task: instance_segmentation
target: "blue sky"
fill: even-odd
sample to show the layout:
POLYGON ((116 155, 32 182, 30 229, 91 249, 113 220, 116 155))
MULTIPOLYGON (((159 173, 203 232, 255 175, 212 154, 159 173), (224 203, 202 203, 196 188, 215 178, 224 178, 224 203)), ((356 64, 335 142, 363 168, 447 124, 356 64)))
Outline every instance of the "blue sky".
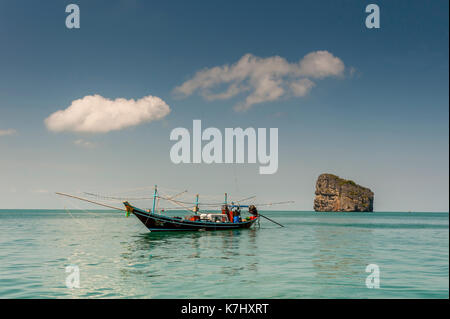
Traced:
POLYGON ((59 208, 62 204, 51 192, 56 191, 76 192, 80 190, 102 192, 156 184, 208 194, 234 193, 238 196, 255 195, 262 201, 295 200, 288 209, 312 210, 316 177, 323 172, 333 173, 371 188, 375 193, 375 211, 448 211, 449 173, 449 108, 448 1, 374 1, 381 9, 381 29, 365 28, 365 6, 373 2, 348 1, 74 1, 81 9, 81 28, 69 30, 65 26, 67 1, 0 1, 0 132, 11 132, 0 136, 0 208, 59 208), (286 96, 254 105, 246 112, 237 112, 232 108, 245 98, 246 91, 228 99, 207 101, 197 91, 181 99, 174 94, 174 89, 195 76, 198 71, 224 65, 233 65, 247 53, 263 58, 278 56, 290 63, 296 63, 309 53, 324 50, 343 61, 346 70, 339 76, 314 80, 316 85, 303 97, 286 96), (192 119, 201 119, 204 127, 216 127, 222 130, 227 127, 277 127, 279 131, 279 171, 273 175, 258 175, 258 165, 204 164, 173 164, 169 159, 171 129, 178 127, 192 128, 192 119), (138 99, 149 95, 160 97, 172 111, 161 120, 103 133, 51 132, 43 121, 56 111, 66 109, 73 101, 95 93, 108 98, 138 99))

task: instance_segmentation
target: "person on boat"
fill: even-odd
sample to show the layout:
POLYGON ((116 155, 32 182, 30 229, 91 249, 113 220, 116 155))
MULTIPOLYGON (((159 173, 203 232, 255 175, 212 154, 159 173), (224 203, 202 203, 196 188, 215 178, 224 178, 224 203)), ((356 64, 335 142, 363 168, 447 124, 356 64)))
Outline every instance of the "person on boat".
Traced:
POLYGON ((249 218, 252 220, 257 218, 258 216, 258 211, 256 207, 257 206, 251 205, 249 207, 249 212, 252 216, 249 218))
POLYGON ((241 219, 241 211, 239 206, 235 207, 234 207, 232 211, 233 221, 235 223, 243 221, 241 219))
POLYGON ((224 204, 223 206, 222 204, 222 214, 226 215, 229 221, 232 222, 233 222, 233 218, 232 211, 229 210, 228 205, 224 204))

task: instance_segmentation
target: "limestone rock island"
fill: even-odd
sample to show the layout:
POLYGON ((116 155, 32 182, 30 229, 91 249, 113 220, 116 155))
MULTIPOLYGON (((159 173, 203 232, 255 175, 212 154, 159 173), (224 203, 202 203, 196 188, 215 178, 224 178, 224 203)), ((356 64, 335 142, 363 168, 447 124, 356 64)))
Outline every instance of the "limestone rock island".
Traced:
POLYGON ((314 203, 314 210, 321 212, 373 212, 373 207, 374 193, 368 188, 361 186, 350 180, 346 180, 332 174, 322 174, 317 178, 314 203))

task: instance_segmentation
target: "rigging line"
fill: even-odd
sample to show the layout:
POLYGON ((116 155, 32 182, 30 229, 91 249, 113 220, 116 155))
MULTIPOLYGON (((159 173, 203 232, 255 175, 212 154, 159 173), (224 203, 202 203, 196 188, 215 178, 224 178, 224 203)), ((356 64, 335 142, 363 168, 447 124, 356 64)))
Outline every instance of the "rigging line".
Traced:
MULTIPOLYGON (((97 212, 93 211, 85 209, 80 206, 76 204, 76 201, 70 201, 71 205, 75 206, 76 209, 80 211, 84 212, 91 216, 93 216, 96 218, 101 217, 105 217, 101 215, 103 214, 95 213, 97 212)), ((100 220, 104 221, 101 223, 101 232, 104 233, 105 231, 105 227, 106 225, 103 218, 100 220)), ((61 197, 61 201, 62 200, 66 203, 70 202, 68 200, 68 199, 61 197)), ((90 229, 94 229, 89 227, 88 227, 90 229)), ((70 213, 70 210, 69 211, 70 213)))
MULTIPOLYGON (((118 210, 125 211, 124 209, 119 208, 112 206, 93 201, 83 198, 72 195, 57 192, 56 194, 58 195, 70 197, 88 202, 98 205, 118 210)), ((175 200, 169 197, 157 196, 165 200, 171 201, 172 202, 182 207, 188 211, 191 212, 192 210, 181 204, 191 204, 191 202, 188 202, 175 200)), ((265 203, 260 204, 256 204, 256 205, 261 206, 268 206, 282 204, 294 203, 294 201, 285 201, 281 202, 265 203)), ((207 206, 216 205, 221 205, 218 203, 199 203, 199 205, 207 206)))
POLYGON ((155 186, 146 186, 144 187, 135 188, 129 189, 123 189, 119 190, 117 189, 112 191, 112 194, 121 194, 131 192, 135 192, 141 190, 145 190, 153 188, 155 186))
POLYGON ((74 221, 84 227, 86 227, 90 229, 91 231, 92 229, 92 228, 81 222, 77 220, 77 217, 76 219, 68 209, 65 206, 64 209, 71 217, 74 221))
MULTIPOLYGON (((100 214, 98 214, 92 211, 85 209, 73 202, 70 202, 71 205, 75 206, 75 210, 76 209, 88 214, 88 215, 96 217, 100 216, 100 214)), ((61 197, 61 200, 65 203, 69 203, 69 200, 61 197)))
MULTIPOLYGON (((79 200, 86 201, 103 206, 110 208, 113 208, 118 210, 122 210, 122 209, 114 207, 108 205, 104 205, 100 203, 98 203, 91 201, 85 200, 85 199, 74 196, 67 194, 59 193, 55 193, 59 195, 60 195, 74 198, 79 200)), ((96 217, 100 215, 95 213, 84 209, 77 205, 74 205, 78 207, 78 209, 83 211, 86 212, 91 215, 92 214, 96 217)), ((138 229, 144 227, 146 231, 147 230, 140 222, 138 225, 138 229)), ((102 227, 102 232, 103 234, 105 229, 105 225, 103 222, 102 227)), ((76 218, 65 208, 65 209, 76 221, 76 218)), ((93 229, 89 227, 87 227, 90 229, 93 229)))
MULTIPOLYGON (((186 210, 185 208, 181 207, 160 207, 160 210, 169 211, 177 211, 186 210)), ((145 209, 148 210, 150 209, 145 209)))
MULTIPOLYGON (((94 229, 93 228, 89 226, 83 222, 83 223, 73 216, 73 214, 67 208, 65 204, 64 206, 64 210, 71 216, 74 221, 86 228, 86 227, 90 230, 94 229)), ((98 215, 93 212, 88 211, 81 208, 77 205, 75 205, 78 209, 84 212, 88 213, 88 215, 94 215, 96 218, 97 216, 98 215)), ((68 202, 68 200, 64 199, 66 198, 61 198, 61 199, 66 205, 68 202)), ((104 228, 102 228, 102 231, 104 231, 104 228)))
POLYGON ((58 192, 54 193, 61 196, 65 196, 68 197, 73 198, 84 201, 98 205, 103 206, 109 208, 116 209, 114 210, 126 211, 125 209, 119 208, 113 206, 107 205, 97 202, 93 201, 83 198, 68 194, 58 192))
MULTIPOLYGON (((115 197, 107 196, 99 194, 90 193, 88 192, 84 192, 84 194, 95 197, 104 199, 121 200, 119 201, 128 200, 151 200, 154 198, 152 197, 115 197)), ((179 196, 189 191, 186 190, 174 195, 173 195, 170 197, 171 199, 179 196)))
MULTIPOLYGON (((177 200, 175 200, 170 197, 159 196, 161 199, 170 201, 175 202, 179 204, 192 204, 192 202, 177 200)), ((206 206, 216 206, 224 204, 222 203, 199 203, 199 205, 206 206)))
POLYGON ((181 195, 188 192, 187 190, 184 191, 170 197, 172 199, 181 195))
POLYGON ((134 197, 113 197, 97 194, 85 192, 82 192, 85 194, 89 196, 90 196, 103 199, 118 200, 122 201, 123 200, 149 200, 154 198, 152 197, 142 197, 136 198, 138 197, 132 198, 134 197))
POLYGON ((281 202, 267 203, 259 204, 255 204, 255 206, 267 206, 276 205, 283 204, 294 203, 294 201, 285 201, 281 202))
MULTIPOLYGON (((169 197, 159 196, 161 199, 166 200, 167 200, 178 203, 179 204, 193 204, 192 202, 177 200, 173 200, 173 199, 169 197)), ((223 204, 223 202, 212 203, 208 203, 198 202, 199 206, 219 206, 223 204)))
POLYGON ((65 198, 61 198, 61 202, 62 201, 67 204, 69 203, 74 206, 75 206, 75 209, 86 213, 89 215, 96 217, 97 217, 100 215, 92 211, 87 210, 74 203, 69 201, 69 200, 65 198))
MULTIPOLYGON (((121 191, 119 190, 114 191, 113 194, 121 194, 125 193, 138 191, 141 190, 145 190, 154 188, 154 185, 150 186, 140 187, 139 188, 127 189, 121 191)), ((158 186, 159 189, 165 191, 179 192, 182 190, 178 189, 173 189, 167 188, 163 186, 158 186)))
MULTIPOLYGON (((128 197, 108 196, 88 192, 84 192, 84 194, 91 196, 98 197, 102 197, 100 198, 104 199, 121 200, 119 201, 127 200, 151 200, 154 198, 152 197, 145 196, 141 197, 128 197)), ((216 203, 199 203, 202 205, 219 205, 223 203, 219 201, 216 203)), ((175 195, 173 195, 173 198, 188 192, 189 191, 185 190, 175 195)), ((203 195, 204 198, 218 198, 218 196, 215 196, 203 195)), ((184 203, 190 204, 193 202, 188 202, 184 201, 184 203)), ((160 191, 162 189, 166 189, 163 187, 159 187, 160 191)), ((147 187, 145 188, 149 188, 151 187, 147 187)))
POLYGON ((192 212, 192 210, 183 205, 179 202, 175 200, 167 198, 163 198, 162 196, 162 198, 170 201, 175 203, 176 204, 177 204, 182 207, 189 212, 192 212))
MULTIPOLYGON (((189 191, 186 190, 184 191, 179 193, 172 196, 167 199, 170 200, 171 200, 189 191)), ((159 207, 159 202, 161 197, 158 196, 158 205, 159 207)))
POLYGON ((238 203, 242 202, 252 199, 256 197, 256 195, 252 196, 251 196, 247 198, 246 198, 236 201, 234 201, 238 203))
POLYGON ((101 197, 97 196, 94 197, 94 196, 89 195, 87 196, 92 197, 94 198, 93 199, 97 200, 101 200, 102 203, 106 205, 108 204, 113 205, 119 205, 119 206, 127 199, 119 200, 114 200, 101 197))

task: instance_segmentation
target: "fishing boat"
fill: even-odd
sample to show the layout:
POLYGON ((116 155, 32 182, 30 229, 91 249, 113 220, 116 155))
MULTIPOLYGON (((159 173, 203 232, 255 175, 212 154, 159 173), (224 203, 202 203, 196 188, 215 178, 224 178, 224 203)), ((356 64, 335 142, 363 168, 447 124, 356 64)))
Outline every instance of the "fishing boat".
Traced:
POLYGON ((151 232, 162 231, 199 231, 239 229, 249 228, 254 224, 259 221, 259 215, 256 206, 252 205, 235 205, 233 202, 230 206, 227 202, 227 194, 225 194, 225 199, 221 209, 221 213, 209 212, 201 212, 199 206, 199 195, 197 194, 194 208, 192 209, 193 215, 188 215, 183 217, 175 216, 170 216, 164 215, 155 211, 155 206, 158 199, 163 199, 175 202, 181 205, 183 203, 172 198, 166 198, 159 195, 155 185, 152 209, 147 211, 133 206, 127 201, 123 202, 128 216, 133 213, 151 232), (243 218, 241 215, 241 208, 248 208, 248 212, 250 216, 243 218))
POLYGON ((172 217, 145 211, 131 205, 127 202, 124 203, 128 214, 133 213, 151 232, 160 231, 199 231, 237 229, 250 228, 253 224, 259 220, 259 215, 253 216, 248 219, 242 219, 238 221, 230 221, 226 214, 218 214, 210 213, 183 217, 172 217))
MULTIPOLYGON (((98 205, 126 212, 126 216, 134 215, 150 232, 173 231, 205 231, 220 230, 247 229, 255 225, 259 225, 261 217, 266 219, 284 228, 284 226, 259 213, 255 205, 240 204, 245 201, 254 198, 255 196, 249 197, 239 201, 228 203, 228 196, 226 192, 223 204, 200 203, 198 193, 195 197, 194 207, 186 206, 192 203, 182 201, 174 198, 188 191, 182 192, 174 196, 170 196, 159 195, 157 186, 155 186, 152 198, 152 208, 146 210, 130 204, 129 200, 123 201, 124 209, 77 196, 58 192, 55 194, 77 199, 98 205), (157 205, 160 200, 169 201, 181 207, 185 210, 189 212, 189 215, 181 216, 172 216, 165 214, 164 210, 157 209, 157 205), (209 206, 216 205, 220 205, 220 209, 213 211, 209 209, 205 210, 200 210, 201 205, 209 206), (242 209, 248 209, 244 213, 242 209)), ((99 195, 88 193, 84 193, 91 196, 101 197, 99 195)), ((118 199, 120 198, 108 197, 103 196, 104 199, 118 199)), ((263 204, 261 205, 273 205, 287 202, 263 204)))

